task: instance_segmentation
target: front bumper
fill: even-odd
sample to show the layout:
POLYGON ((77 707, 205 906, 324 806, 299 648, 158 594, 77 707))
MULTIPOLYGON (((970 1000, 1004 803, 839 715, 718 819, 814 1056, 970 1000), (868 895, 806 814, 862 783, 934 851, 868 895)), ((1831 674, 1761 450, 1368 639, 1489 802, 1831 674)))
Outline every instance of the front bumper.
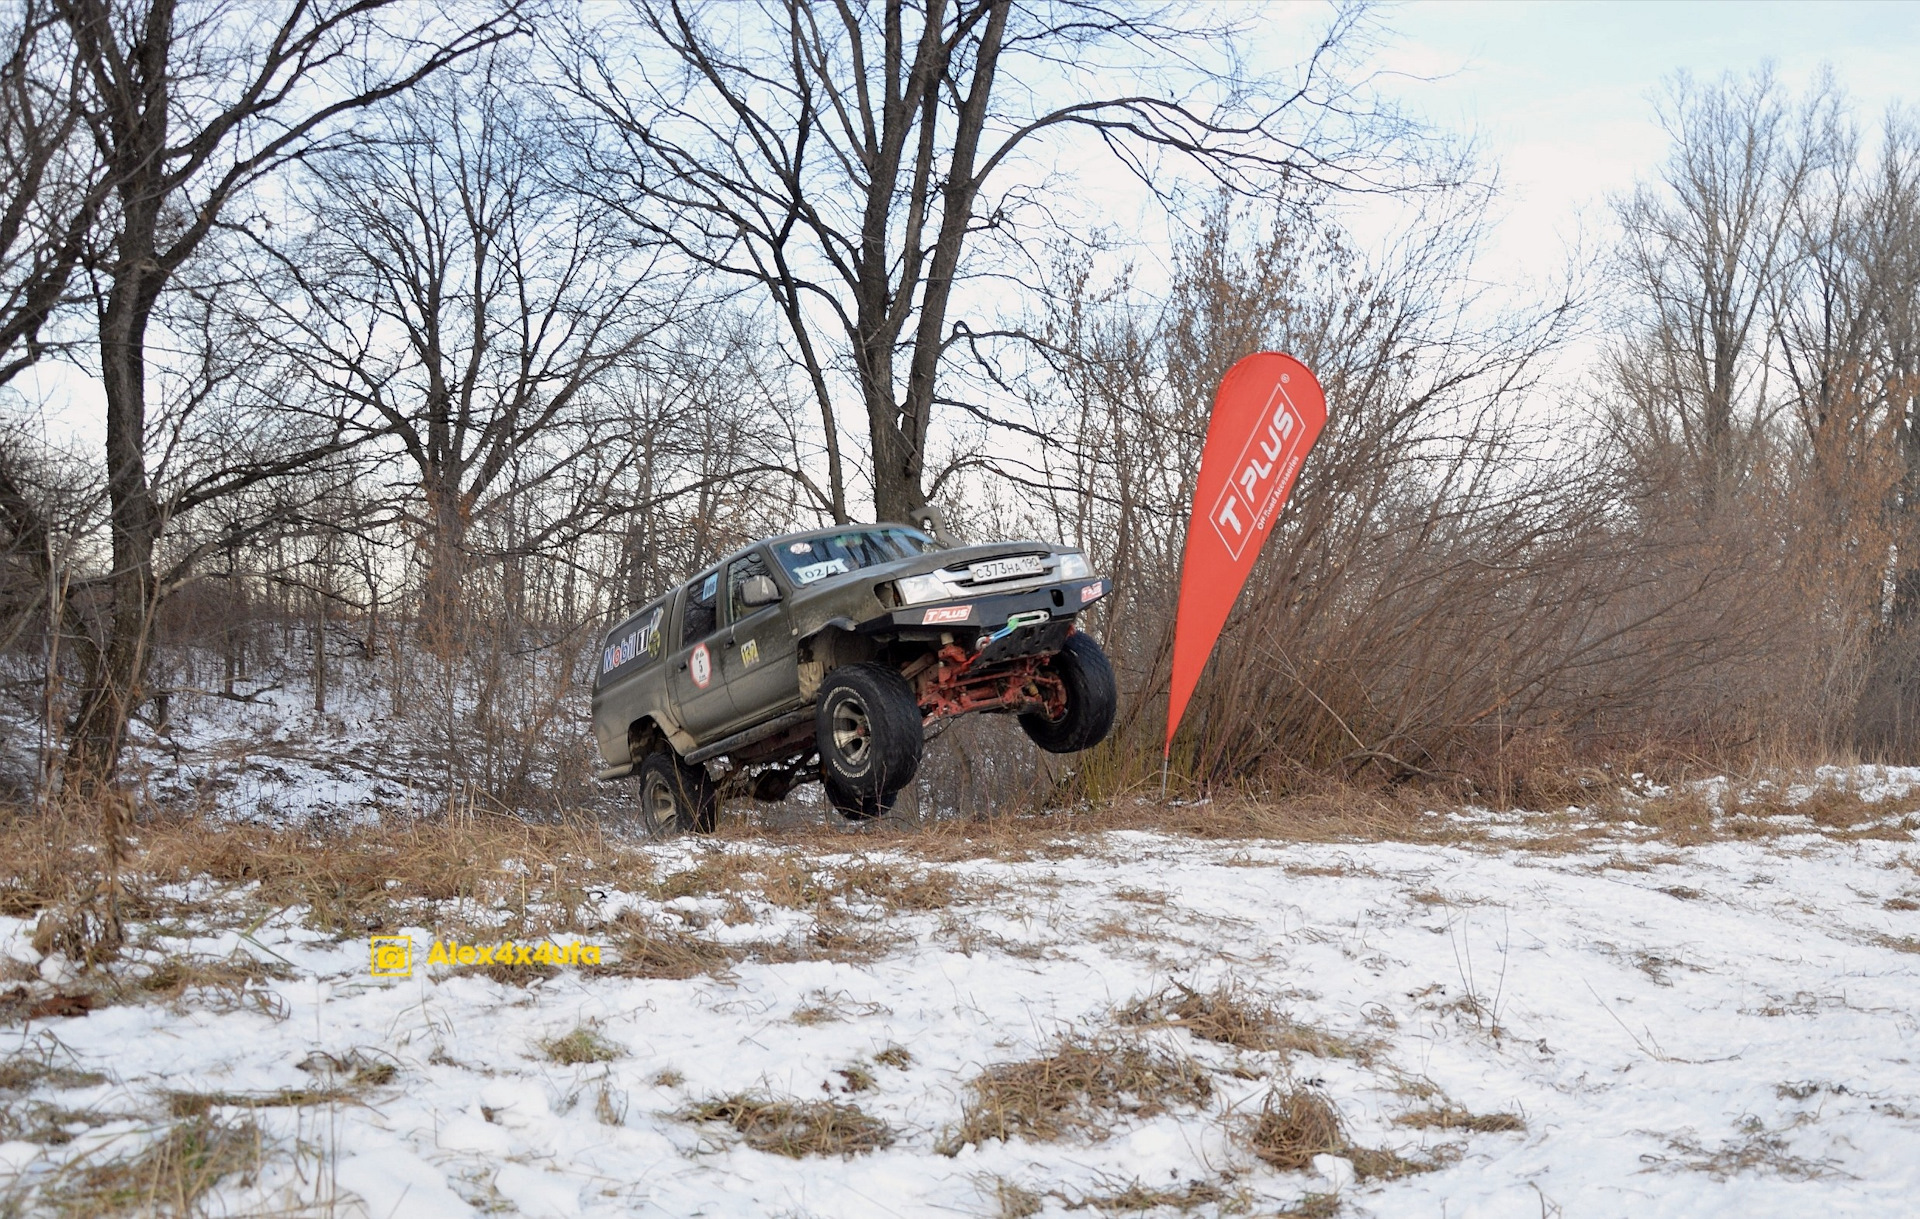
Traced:
POLYGON ((1072 618, 1110 592, 1110 582, 1102 576, 1088 579, 1067 581, 1004 593, 986 593, 980 596, 903 607, 860 623, 856 630, 870 634, 883 633, 909 639, 937 639, 946 632, 969 644, 977 637, 1000 629, 1017 616, 1028 616, 1038 623, 1072 618), (1046 620, 1033 617, 1045 610, 1046 620))

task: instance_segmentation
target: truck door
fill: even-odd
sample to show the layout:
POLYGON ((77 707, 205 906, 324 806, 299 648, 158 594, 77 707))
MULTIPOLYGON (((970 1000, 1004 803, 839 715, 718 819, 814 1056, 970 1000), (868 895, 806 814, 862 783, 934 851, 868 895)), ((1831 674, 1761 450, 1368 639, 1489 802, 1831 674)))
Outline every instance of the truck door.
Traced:
POLYGON ((731 626, 724 667, 742 728, 799 702, 796 645, 786 605, 792 589, 781 587, 782 598, 767 605, 747 605, 742 591, 748 580, 759 575, 780 583, 763 551, 755 550, 729 564, 726 575, 726 596, 731 626))
POLYGON ((720 620, 719 573, 718 567, 696 577, 685 590, 668 682, 682 727, 704 746, 734 718, 733 702, 721 666, 726 647, 726 632, 720 620))

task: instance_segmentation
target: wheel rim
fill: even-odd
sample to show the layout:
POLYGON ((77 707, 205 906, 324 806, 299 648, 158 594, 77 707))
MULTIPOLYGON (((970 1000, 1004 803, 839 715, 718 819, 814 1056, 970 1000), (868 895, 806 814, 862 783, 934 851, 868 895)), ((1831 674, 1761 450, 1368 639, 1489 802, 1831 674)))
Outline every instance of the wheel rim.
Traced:
POLYGON ((839 700, 832 709, 831 731, 834 748, 847 769, 853 773, 865 772, 871 753, 871 724, 866 710, 858 699, 849 697, 839 700))
POLYGON ((655 775, 649 777, 642 794, 642 813, 650 829, 656 832, 674 827, 677 823, 677 802, 673 791, 663 777, 655 775))

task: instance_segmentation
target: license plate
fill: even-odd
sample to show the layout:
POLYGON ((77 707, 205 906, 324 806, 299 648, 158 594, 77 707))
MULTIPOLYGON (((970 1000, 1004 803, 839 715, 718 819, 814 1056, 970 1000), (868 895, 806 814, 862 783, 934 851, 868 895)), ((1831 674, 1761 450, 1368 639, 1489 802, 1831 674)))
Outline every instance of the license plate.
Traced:
POLYGON ((1026 555, 986 560, 974 563, 970 569, 970 579, 976 584, 1018 577, 1042 574, 1045 569, 1044 560, 1039 556, 1026 555))

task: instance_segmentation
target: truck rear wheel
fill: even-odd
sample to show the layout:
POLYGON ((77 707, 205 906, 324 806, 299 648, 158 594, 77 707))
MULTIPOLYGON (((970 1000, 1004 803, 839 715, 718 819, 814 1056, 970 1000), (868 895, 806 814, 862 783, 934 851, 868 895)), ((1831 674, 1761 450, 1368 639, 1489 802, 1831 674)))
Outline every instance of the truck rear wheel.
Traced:
POLYGON ((1066 690, 1066 707, 1057 720, 1037 711, 1021 714, 1018 721, 1030 739, 1044 751, 1065 754, 1091 748, 1105 738, 1114 720, 1118 693, 1110 664, 1099 644, 1086 634, 1077 631, 1068 637, 1062 651, 1049 660, 1044 670, 1059 678, 1066 690))
POLYGON ((824 786, 830 806, 848 821, 865 822, 885 815, 892 811, 897 793, 889 793, 883 796, 858 796, 844 791, 831 782, 824 786))
POLYGON ((688 832, 711 833, 717 827, 718 793, 704 769, 687 765, 671 752, 659 751, 648 754, 639 768, 640 820, 650 837, 662 838, 688 832))
POLYGON ((821 685, 816 712, 816 739, 825 781, 849 797, 889 797, 912 781, 921 760, 924 743, 922 719, 912 690, 899 672, 881 664, 861 663, 832 670, 821 685))

